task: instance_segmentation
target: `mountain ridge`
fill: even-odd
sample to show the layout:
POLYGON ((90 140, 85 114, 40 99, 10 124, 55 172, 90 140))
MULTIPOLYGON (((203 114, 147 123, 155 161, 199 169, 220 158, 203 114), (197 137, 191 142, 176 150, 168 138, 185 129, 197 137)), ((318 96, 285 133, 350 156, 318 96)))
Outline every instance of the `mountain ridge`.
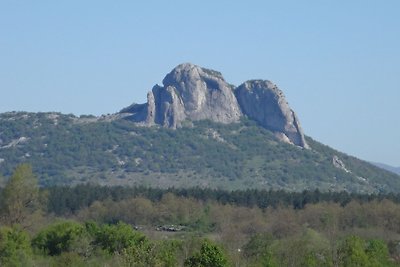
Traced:
POLYGON ((32 164, 42 186, 61 185, 74 185, 82 183, 94 183, 104 185, 120 185, 162 187, 204 187, 231 190, 251 188, 297 191, 318 189, 322 191, 343 191, 365 193, 400 192, 400 176, 387 172, 366 162, 337 151, 306 137, 311 149, 305 149, 282 142, 270 131, 260 126, 254 121, 244 118, 238 123, 227 124, 217 123, 207 120, 197 121, 177 129, 161 127, 143 127, 121 117, 105 116, 84 116, 78 117, 56 113, 38 113, 15 112, 0 114, 0 173, 5 177, 9 176, 17 164, 28 162, 32 164))
POLYGON ((400 167, 396 167, 383 163, 373 162, 369 162, 372 164, 378 167, 394 173, 400 175, 400 167))
POLYGON ((179 65, 166 76, 163 86, 157 85, 149 92, 148 103, 134 104, 114 114, 96 117, 90 115, 77 117, 53 112, 43 113, 14 112, 0 113, 0 174, 6 177, 10 175, 17 164, 25 162, 31 163, 40 180, 41 186, 62 185, 75 185, 81 183, 96 183, 104 185, 121 185, 161 187, 206 187, 232 190, 249 188, 297 191, 318 189, 324 191, 343 191, 365 193, 400 192, 400 176, 381 169, 366 162, 340 152, 322 144, 304 135, 294 111, 290 109, 281 90, 268 80, 250 80, 237 87, 228 84, 220 73, 193 65, 179 65))

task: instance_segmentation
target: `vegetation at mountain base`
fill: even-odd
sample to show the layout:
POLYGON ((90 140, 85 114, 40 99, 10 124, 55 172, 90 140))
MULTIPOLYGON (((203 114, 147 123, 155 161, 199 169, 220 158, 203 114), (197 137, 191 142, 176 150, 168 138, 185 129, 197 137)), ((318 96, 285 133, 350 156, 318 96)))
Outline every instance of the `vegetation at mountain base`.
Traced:
MULTIPOLYGON (((26 162, 31 163, 41 186, 62 185, 75 185, 81 183, 97 183, 103 185, 113 185, 148 186, 164 188, 201 187, 234 190, 252 188, 294 191, 313 190, 317 188, 322 191, 344 191, 363 193, 400 192, 400 177, 370 164, 339 152, 308 138, 307 142, 312 149, 304 149, 279 141, 272 132, 259 126, 255 122, 244 118, 238 123, 222 124, 209 121, 185 122, 183 127, 175 130, 158 127, 140 127, 130 121, 122 119, 113 119, 112 115, 103 117, 66 115, 55 113, 37 113, 14 112, 0 114, 0 173, 4 176, 10 176, 15 165, 26 162)), ((0 183, 5 183, 4 178, 0 183)))
POLYGON ((39 191, 37 180, 33 173, 30 165, 26 164, 18 166, 8 181, 7 184, 2 192, 0 206, 4 219, 10 224, 20 224, 26 221, 35 211, 39 203, 39 199, 38 195, 39 191))
POLYGON ((352 201, 356 201, 360 203, 370 203, 376 201, 388 200, 396 204, 400 204, 400 194, 360 194, 344 192, 322 192, 317 189, 313 191, 294 192, 250 189, 231 191, 198 187, 194 188, 170 188, 166 189, 145 187, 105 186, 86 184, 80 184, 73 187, 65 186, 56 186, 42 189, 48 198, 47 211, 57 215, 72 214, 81 209, 89 206, 95 202, 109 200, 118 202, 123 200, 135 198, 144 198, 154 202, 159 202, 166 195, 173 195, 179 197, 189 198, 204 202, 209 201, 217 202, 224 205, 227 204, 252 208, 257 207, 263 209, 267 208, 288 207, 292 207, 295 209, 302 209, 309 204, 316 204, 322 202, 328 202, 335 203, 341 206, 345 206, 352 201))
POLYGON ((15 198, 6 192, 10 187, 17 192, 28 190, 25 185, 30 183, 34 198, 39 205, 21 207, 21 214, 27 214, 17 221, 8 219, 9 210, 2 208, 0 212, 0 266, 7 266, 400 266, 400 210, 399 197, 395 195, 369 195, 313 191, 300 193, 279 191, 226 191, 197 188, 187 189, 165 189, 110 187, 79 185, 75 187, 55 187, 38 189, 29 165, 20 165, 13 171, 0 195, 3 203, 8 203, 15 198), (258 197, 253 201, 246 201, 252 194, 258 197), (303 205, 295 204, 302 199, 303 205), (19 183, 14 183, 17 176, 19 183))

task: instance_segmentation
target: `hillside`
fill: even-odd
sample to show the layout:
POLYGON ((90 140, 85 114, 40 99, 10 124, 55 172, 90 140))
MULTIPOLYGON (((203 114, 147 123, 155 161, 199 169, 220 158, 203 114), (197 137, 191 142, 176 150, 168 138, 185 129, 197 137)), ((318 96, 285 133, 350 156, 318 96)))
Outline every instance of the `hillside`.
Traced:
POLYGON ((396 174, 400 175, 400 167, 394 167, 386 164, 380 163, 372 162, 370 163, 380 168, 391 172, 396 174))
POLYGON ((98 117, 65 115, 56 113, 39 113, 12 112, 0 114, 0 173, 8 177, 17 164, 23 162, 30 162, 40 179, 42 187, 57 184, 97 183, 105 185, 141 185, 163 187, 188 187, 195 186, 230 189, 259 188, 298 191, 317 188, 325 190, 360 192, 400 192, 400 177, 365 162, 344 154, 306 137, 310 149, 306 149, 283 142, 272 132, 260 126, 255 122, 244 117, 239 122, 227 124, 204 120, 183 122, 179 129, 171 129, 157 126, 149 127, 139 126, 129 120, 121 119, 116 115, 98 117))

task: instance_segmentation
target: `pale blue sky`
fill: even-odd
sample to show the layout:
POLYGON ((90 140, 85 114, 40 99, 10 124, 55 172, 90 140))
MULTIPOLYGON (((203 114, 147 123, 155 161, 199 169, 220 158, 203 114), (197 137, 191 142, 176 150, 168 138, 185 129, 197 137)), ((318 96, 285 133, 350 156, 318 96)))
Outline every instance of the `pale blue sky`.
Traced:
POLYGON ((165 74, 179 63, 189 62, 221 71, 228 82, 238 85, 248 79, 260 78, 272 80, 283 90, 292 108, 297 112, 306 134, 328 145, 363 159, 400 166, 400 120, 399 116, 400 84, 400 1, 335 0, 281 1, 92 1, 42 1, 0 0, 0 112, 16 110, 33 111, 57 111, 77 114, 100 114, 113 113, 134 102, 144 102, 148 91, 156 83, 160 83, 165 74))

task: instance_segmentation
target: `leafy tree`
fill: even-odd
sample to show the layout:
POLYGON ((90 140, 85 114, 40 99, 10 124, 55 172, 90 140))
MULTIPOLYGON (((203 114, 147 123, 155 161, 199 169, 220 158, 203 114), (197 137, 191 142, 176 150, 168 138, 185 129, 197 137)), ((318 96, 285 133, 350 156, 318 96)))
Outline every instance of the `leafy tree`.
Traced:
POLYGON ((87 262, 85 262, 83 258, 78 254, 74 252, 64 252, 59 255, 52 258, 52 262, 51 266, 64 267, 84 267, 88 266, 87 262))
POLYGON ((24 223, 29 216, 38 208, 39 192, 37 179, 33 173, 30 164, 22 164, 17 167, 4 189, 2 194, 1 209, 4 221, 10 225, 24 223))
POLYGON ((328 241, 321 235, 317 232, 311 229, 304 229, 303 231, 293 236, 290 236, 280 240, 276 240, 273 249, 273 254, 278 262, 277 266, 296 266, 309 267, 328 266, 332 266, 332 262, 330 258, 328 241))
POLYGON ((0 230, 0 266, 24 266, 28 265, 29 260, 32 253, 31 249, 29 236, 26 232, 21 230, 17 228, 1 227, 0 230))
POLYGON ((249 259, 250 262, 254 263, 258 263, 261 265, 255 265, 258 266, 269 267, 278 266, 276 260, 273 256, 272 250, 271 248, 273 240, 272 235, 268 234, 257 234, 252 236, 250 240, 243 249, 245 257, 249 259))
POLYGON ((341 265, 347 267, 359 266, 376 267, 381 267, 393 266, 389 259, 389 254, 387 245, 383 241, 374 239, 366 241, 361 238, 357 236, 348 236, 344 241, 339 249, 339 254, 341 261, 341 265))
POLYGON ((179 251, 182 251, 182 241, 176 240, 164 240, 157 243, 156 242, 155 248, 157 252, 157 258, 159 262, 162 262, 164 267, 170 267, 179 266, 178 262, 177 255, 179 251))
POLYGON ((226 257, 221 249, 216 245, 207 240, 205 240, 202 244, 200 251, 185 261, 185 266, 190 267, 222 267, 227 266, 227 261, 226 257))
POLYGON ((345 267, 370 266, 368 256, 365 251, 365 242, 360 237, 356 236, 348 236, 344 241, 339 249, 339 253, 340 265, 345 267))
POLYGON ((121 254, 124 266, 135 267, 159 266, 165 266, 162 264, 157 260, 155 246, 149 242, 144 243, 134 246, 127 247, 121 250, 121 254))
POLYGON ((67 252, 72 251, 75 245, 84 237, 85 233, 85 228, 78 223, 71 221, 63 221, 51 225, 46 228, 40 232, 39 231, 38 235, 32 240, 33 246, 41 250, 47 254, 52 256, 61 254, 63 252, 67 252))
POLYGON ((142 242, 134 246, 128 247, 122 250, 121 256, 123 265, 126 266, 144 267, 151 266, 170 267, 181 266, 178 261, 178 253, 182 248, 182 242, 177 240, 164 240, 157 242, 142 242))
POLYGON ((134 231, 130 225, 120 222, 115 225, 105 225, 101 227, 99 231, 95 235, 95 243, 112 254, 116 252, 121 253, 125 249, 132 247, 143 245, 144 243, 148 242, 146 237, 142 234, 134 231))
POLYGON ((380 240, 372 239, 367 242, 367 245, 365 250, 368 258, 369 260, 370 266, 383 267, 387 266, 391 266, 391 264, 389 260, 389 254, 387 245, 382 241, 380 240))

